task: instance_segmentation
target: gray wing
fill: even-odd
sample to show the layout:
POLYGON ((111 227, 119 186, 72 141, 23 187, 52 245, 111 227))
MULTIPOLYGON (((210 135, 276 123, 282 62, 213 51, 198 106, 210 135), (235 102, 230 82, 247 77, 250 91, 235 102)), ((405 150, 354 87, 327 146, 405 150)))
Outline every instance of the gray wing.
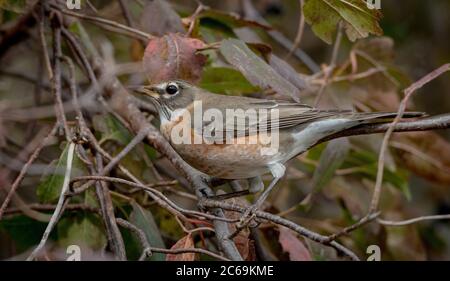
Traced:
MULTIPOLYGON (((205 111, 210 108, 219 109, 223 116, 223 120, 218 120, 204 121, 203 124, 204 131, 214 140, 224 140, 227 135, 238 136, 246 136, 255 134, 264 131, 270 131, 276 129, 283 129, 307 124, 320 119, 351 113, 351 111, 321 111, 304 104, 285 102, 280 102, 272 100, 246 99, 239 99, 240 102, 238 106, 234 103, 227 107, 221 99, 222 104, 216 106, 212 105, 202 109, 205 111), (226 108, 235 109, 231 111, 226 108)), ((195 130, 199 133, 199 127, 195 130)))
MULTIPOLYGON (((223 141, 227 135, 238 136, 246 136, 255 134, 264 131, 268 131, 276 129, 286 129, 298 126, 306 126, 313 122, 325 119, 334 118, 340 118, 349 119, 349 121, 359 121, 363 122, 367 120, 380 119, 393 119, 397 113, 387 112, 360 113, 349 110, 319 110, 304 104, 271 100, 238 97, 229 97, 229 99, 220 99, 220 104, 212 99, 210 101, 203 110, 214 108, 219 110, 222 114, 223 120, 206 121, 202 124, 206 131, 212 141, 223 141), (234 114, 227 113, 227 109, 233 109, 238 108, 238 110, 234 110, 234 114)), ((405 118, 422 116, 424 113, 409 112, 404 115, 405 118)), ((196 129, 197 133, 200 130, 196 129)))

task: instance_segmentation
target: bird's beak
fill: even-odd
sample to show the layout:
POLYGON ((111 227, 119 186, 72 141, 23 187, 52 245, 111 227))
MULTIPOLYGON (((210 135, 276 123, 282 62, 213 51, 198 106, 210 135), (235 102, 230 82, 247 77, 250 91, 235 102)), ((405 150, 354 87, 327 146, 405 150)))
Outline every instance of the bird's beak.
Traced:
POLYGON ((147 86, 141 86, 135 89, 134 88, 134 93, 138 95, 148 96, 152 98, 158 99, 159 98, 159 94, 156 88, 155 87, 147 86))

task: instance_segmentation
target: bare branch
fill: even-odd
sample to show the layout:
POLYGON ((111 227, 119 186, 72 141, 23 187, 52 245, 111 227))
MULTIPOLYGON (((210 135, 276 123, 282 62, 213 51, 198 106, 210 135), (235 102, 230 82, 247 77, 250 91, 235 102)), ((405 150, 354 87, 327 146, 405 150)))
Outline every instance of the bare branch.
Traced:
POLYGON ((64 205, 68 202, 66 200, 69 189, 70 177, 72 168, 74 152, 75 148, 75 143, 71 142, 69 145, 67 156, 67 164, 62 187, 58 202, 50 221, 48 224, 39 244, 32 252, 27 259, 27 261, 31 261, 35 259, 36 255, 43 249, 50 234, 60 217, 64 209, 64 205))

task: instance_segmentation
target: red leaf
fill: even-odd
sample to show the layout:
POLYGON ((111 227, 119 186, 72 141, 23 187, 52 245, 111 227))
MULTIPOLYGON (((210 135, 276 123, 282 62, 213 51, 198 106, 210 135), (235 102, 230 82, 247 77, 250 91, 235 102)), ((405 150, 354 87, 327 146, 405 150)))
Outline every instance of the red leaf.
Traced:
POLYGON ((294 235, 290 229, 283 227, 279 227, 279 241, 282 247, 283 251, 288 253, 291 261, 312 261, 311 255, 309 251, 301 241, 294 235))
POLYGON ((144 69, 147 74, 148 79, 150 83, 156 83, 169 80, 180 79, 195 83, 200 80, 202 69, 206 62, 206 56, 197 53, 198 49, 204 48, 206 44, 200 40, 196 39, 183 37, 176 34, 169 34, 162 37, 151 39, 146 48, 143 59, 143 63, 144 69))
MULTIPOLYGON (((190 234, 188 234, 176 242, 171 248, 171 250, 180 249, 185 249, 194 248, 194 242, 190 234)), ((195 259, 195 253, 184 253, 182 254, 167 254, 166 259, 166 261, 194 261, 195 259)))

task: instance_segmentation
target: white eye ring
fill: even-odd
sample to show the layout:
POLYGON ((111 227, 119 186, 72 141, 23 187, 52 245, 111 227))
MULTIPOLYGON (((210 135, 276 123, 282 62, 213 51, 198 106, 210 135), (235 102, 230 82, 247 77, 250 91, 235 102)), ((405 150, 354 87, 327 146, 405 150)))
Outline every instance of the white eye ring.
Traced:
POLYGON ((165 92, 170 95, 174 95, 178 93, 179 89, 178 85, 175 83, 168 83, 165 89, 165 92))

